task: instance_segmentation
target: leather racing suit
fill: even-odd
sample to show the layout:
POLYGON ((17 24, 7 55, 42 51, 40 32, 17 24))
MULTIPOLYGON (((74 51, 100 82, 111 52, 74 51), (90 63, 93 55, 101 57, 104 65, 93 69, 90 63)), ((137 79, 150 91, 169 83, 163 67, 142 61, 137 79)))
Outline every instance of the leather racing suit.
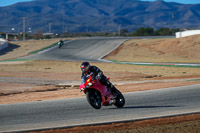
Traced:
POLYGON ((82 74, 81 79, 83 76, 92 75, 92 79, 98 79, 99 80, 101 84, 105 85, 106 87, 110 89, 114 96, 116 93, 116 89, 103 73, 98 67, 94 66, 90 66, 87 72, 86 73, 82 72, 82 74))

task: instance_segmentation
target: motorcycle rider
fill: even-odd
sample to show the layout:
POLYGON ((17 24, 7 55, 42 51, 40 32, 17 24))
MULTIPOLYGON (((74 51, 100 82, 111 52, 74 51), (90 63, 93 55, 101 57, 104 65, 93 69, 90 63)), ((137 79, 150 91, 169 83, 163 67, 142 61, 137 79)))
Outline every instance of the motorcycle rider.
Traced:
POLYGON ((80 66, 82 73, 81 79, 83 76, 89 75, 93 75, 92 76, 93 81, 94 79, 98 79, 99 80, 101 84, 105 85, 108 89, 109 87, 111 91, 114 96, 118 95, 117 94, 117 91, 115 90, 117 90, 114 86, 107 78, 99 68, 95 66, 90 66, 90 63, 88 62, 82 62, 81 66, 80 66))
POLYGON ((60 48, 64 45, 64 41, 62 39, 58 42, 59 48, 60 48))

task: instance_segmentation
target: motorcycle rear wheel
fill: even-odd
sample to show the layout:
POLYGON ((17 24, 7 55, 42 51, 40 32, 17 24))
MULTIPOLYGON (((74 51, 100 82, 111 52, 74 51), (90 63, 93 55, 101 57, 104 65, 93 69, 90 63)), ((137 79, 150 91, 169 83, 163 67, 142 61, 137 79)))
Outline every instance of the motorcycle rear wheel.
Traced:
POLYGON ((101 96, 99 92, 95 90, 90 90, 86 92, 86 94, 87 100, 92 107, 96 109, 100 109, 101 107, 101 96))
POLYGON ((125 99, 121 92, 118 90, 117 89, 117 94, 118 94, 116 98, 115 97, 116 102, 114 104, 116 107, 121 108, 125 105, 125 99))

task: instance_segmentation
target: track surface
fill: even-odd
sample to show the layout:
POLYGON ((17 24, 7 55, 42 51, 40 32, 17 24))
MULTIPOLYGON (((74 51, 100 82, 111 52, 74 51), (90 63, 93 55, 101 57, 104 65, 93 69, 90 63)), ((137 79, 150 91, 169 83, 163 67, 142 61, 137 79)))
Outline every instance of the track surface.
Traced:
MULTIPOLYGON (((125 121, 157 117, 174 115, 187 113, 200 112, 200 85, 194 85, 192 86, 180 87, 140 92, 130 93, 124 94, 126 99, 126 104, 124 108, 118 109, 113 106, 108 107, 104 107, 100 110, 96 110, 89 106, 85 98, 70 99, 51 101, 41 101, 29 103, 25 103, 5 105, 0 105, 0 132, 5 132, 31 130, 50 128, 65 127, 80 125, 121 121, 125 121)), ((66 44, 60 49, 56 48, 50 51, 36 55, 30 56, 24 58, 35 59, 51 60, 82 61, 86 60, 89 61, 97 61, 109 53, 118 46, 127 39, 121 38, 94 38, 92 39, 83 39, 64 43, 66 44)))
POLYGON ((81 98, 77 98, 52 101, 41 101, 29 103, 24 103, 5 105, 0 105, 0 132, 4 132, 19 131, 50 128, 59 127, 67 127, 77 125, 83 125, 108 122, 125 121, 142 119, 174 115, 187 113, 200 112, 200 84, 196 85, 182 87, 178 87, 148 91, 129 93, 124 94, 126 100, 126 104, 124 108, 119 109, 113 106, 106 107, 102 107, 102 109, 98 110, 93 109, 87 102, 85 97, 81 98))
POLYGON ((26 57, 23 58, 30 59, 49 60, 54 60, 73 61, 97 61, 101 59, 104 56, 108 54, 118 47, 126 40, 128 39, 124 38, 92 38, 90 39, 81 39, 70 41, 66 41, 64 45, 59 49, 60 48, 55 48, 47 52, 39 54, 26 57))

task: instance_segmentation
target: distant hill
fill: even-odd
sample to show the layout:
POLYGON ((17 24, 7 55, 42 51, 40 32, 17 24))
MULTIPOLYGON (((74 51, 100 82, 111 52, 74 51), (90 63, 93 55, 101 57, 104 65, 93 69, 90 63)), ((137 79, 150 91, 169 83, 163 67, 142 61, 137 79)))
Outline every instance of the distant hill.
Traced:
POLYGON ((4 7, 0 7, 0 32, 6 29, 10 31, 14 27, 13 31, 18 32, 22 32, 23 22, 21 17, 27 17, 26 22, 27 32, 29 27, 34 32, 42 31, 44 32, 48 32, 50 27, 53 32, 72 32, 111 31, 116 31, 120 28, 130 30, 128 31, 134 30, 140 27, 148 27, 159 28, 163 27, 174 28, 187 28, 200 27, 200 4, 182 4, 171 2, 165 2, 160 0, 153 2, 147 2, 136 0, 38 0, 30 2, 23 2, 15 4, 10 6, 4 7))

